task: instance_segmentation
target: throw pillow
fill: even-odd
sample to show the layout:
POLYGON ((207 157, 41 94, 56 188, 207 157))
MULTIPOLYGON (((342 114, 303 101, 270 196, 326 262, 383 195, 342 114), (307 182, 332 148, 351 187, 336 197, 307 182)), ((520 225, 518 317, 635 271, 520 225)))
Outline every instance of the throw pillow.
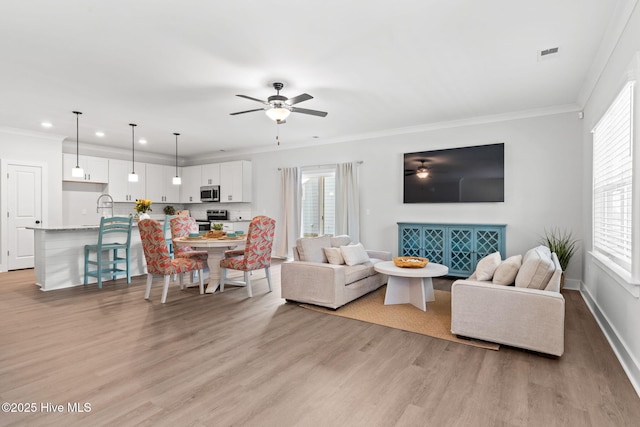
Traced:
POLYGON ((323 263, 327 263, 327 259, 323 250, 323 248, 331 246, 330 236, 322 236, 315 238, 302 238, 298 240, 297 245, 299 248, 300 261, 323 263))
POLYGON ((499 252, 495 252, 491 254, 486 256, 479 261, 476 267, 475 274, 477 280, 482 281, 487 281, 492 279, 495 271, 501 262, 501 256, 499 252))
POLYGON ((516 287, 521 287, 539 289, 545 289, 555 270, 555 266, 548 248, 543 246, 539 246, 528 251, 523 258, 522 265, 519 270, 515 280, 516 287))
POLYGON ((336 248, 330 247, 332 248, 323 248, 323 250, 327 259, 330 264, 339 265, 341 265, 345 263, 344 258, 343 258, 341 249, 337 247, 336 248))
POLYGON ((522 255, 516 255, 511 257, 510 257, 503 261, 501 263, 496 269, 493 276, 492 283, 500 285, 509 285, 513 284, 520 268, 522 263, 522 255))
POLYGON ((361 243, 354 245, 342 246, 340 247, 345 263, 350 266, 364 263, 369 261, 370 259, 365 249, 361 243))

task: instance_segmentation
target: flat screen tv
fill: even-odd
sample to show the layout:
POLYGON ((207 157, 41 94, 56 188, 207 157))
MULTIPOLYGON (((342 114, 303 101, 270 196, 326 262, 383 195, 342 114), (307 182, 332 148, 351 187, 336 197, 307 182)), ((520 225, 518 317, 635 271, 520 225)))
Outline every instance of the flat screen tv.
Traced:
POLYGON ((504 143, 409 153, 404 153, 404 203, 444 203, 477 202, 504 202, 504 143))

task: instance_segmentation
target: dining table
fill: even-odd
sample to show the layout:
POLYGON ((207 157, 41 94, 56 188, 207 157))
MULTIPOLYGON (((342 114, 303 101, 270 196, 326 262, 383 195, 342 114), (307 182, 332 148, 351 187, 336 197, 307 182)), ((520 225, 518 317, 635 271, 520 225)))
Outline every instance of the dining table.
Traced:
POLYGON ((214 293, 220 286, 221 269, 220 268, 220 260, 225 257, 225 251, 246 245, 246 234, 240 237, 232 238, 223 237, 221 238, 208 238, 203 236, 198 238, 186 237, 178 238, 173 240, 174 244, 183 247, 189 247, 206 250, 208 254, 207 262, 209 270, 209 281, 205 293, 214 293))

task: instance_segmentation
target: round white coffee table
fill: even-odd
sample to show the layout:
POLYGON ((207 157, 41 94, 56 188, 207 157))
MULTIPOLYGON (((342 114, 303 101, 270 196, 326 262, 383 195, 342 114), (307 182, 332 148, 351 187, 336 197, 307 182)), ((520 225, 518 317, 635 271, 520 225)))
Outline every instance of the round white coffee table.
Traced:
POLYGON ((385 261, 374 264, 375 271, 389 276, 384 305, 409 303, 426 312, 426 302, 435 301, 435 296, 433 286, 432 277, 442 276, 448 274, 448 267, 440 264, 430 262, 423 268, 402 268, 398 267, 391 261, 385 261))

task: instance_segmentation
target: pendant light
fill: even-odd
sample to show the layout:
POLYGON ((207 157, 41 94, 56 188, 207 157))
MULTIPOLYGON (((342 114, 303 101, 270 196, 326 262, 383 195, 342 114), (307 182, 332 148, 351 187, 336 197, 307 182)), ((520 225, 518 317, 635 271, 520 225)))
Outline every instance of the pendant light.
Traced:
POLYGON ((78 111, 73 111, 74 114, 76 114, 76 150, 77 160, 76 165, 71 172, 71 176, 75 178, 84 178, 84 171, 79 165, 79 117, 82 113, 78 111))
POLYGON ((128 176, 128 181, 131 182, 138 182, 138 176, 135 172, 135 138, 134 133, 135 127, 138 125, 134 124, 128 124, 131 126, 132 132, 132 171, 128 176))
POLYGON ((173 185, 181 185, 181 179, 178 174, 178 139, 179 133, 174 133, 174 134, 176 138, 176 152, 175 161, 176 173, 175 177, 173 177, 172 181, 173 185))

